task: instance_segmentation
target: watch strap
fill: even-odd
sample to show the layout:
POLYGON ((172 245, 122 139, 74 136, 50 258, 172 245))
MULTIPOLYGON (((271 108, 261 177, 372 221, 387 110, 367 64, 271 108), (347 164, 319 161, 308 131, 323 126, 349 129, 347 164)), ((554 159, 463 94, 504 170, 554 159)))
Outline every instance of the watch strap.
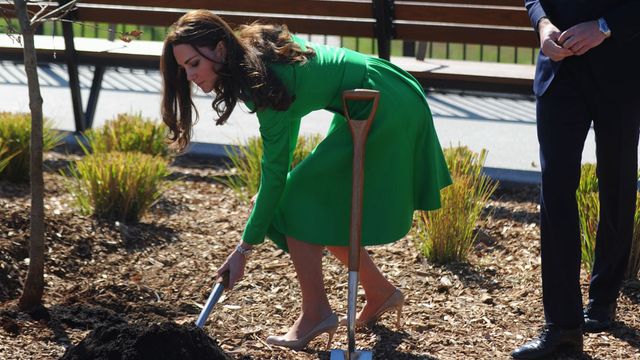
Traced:
POLYGON ((242 245, 237 245, 235 250, 239 253, 245 256, 249 255, 253 250, 252 248, 246 249, 241 246, 242 245))

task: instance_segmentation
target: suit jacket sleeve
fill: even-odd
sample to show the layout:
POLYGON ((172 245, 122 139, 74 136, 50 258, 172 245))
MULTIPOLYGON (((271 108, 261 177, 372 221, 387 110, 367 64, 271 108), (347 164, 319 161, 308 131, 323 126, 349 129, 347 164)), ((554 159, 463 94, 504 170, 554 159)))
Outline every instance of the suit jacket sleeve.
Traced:
POLYGON ((612 32, 611 40, 615 39, 619 42, 627 42, 640 37, 640 14, 640 0, 633 1, 630 1, 615 8, 603 15, 612 32))
POLYGON ((546 17, 546 14, 539 1, 537 0, 525 0, 525 6, 528 12, 531 22, 532 26, 537 33, 538 30, 538 23, 542 17, 546 17))

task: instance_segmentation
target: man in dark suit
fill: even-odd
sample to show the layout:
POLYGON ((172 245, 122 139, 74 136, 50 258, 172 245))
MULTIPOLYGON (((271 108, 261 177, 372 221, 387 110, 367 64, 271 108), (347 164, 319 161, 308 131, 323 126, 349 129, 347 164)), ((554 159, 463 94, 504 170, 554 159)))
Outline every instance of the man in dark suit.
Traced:
POLYGON ((582 331, 601 331, 610 327, 615 315, 616 303, 626 267, 632 239, 638 168, 637 150, 640 121, 640 0, 524 0, 533 26, 540 37, 540 49, 533 90, 537 98, 537 127, 542 171, 541 212, 541 250, 543 299, 545 327, 539 336, 514 351, 511 356, 518 359, 538 359, 565 349, 581 352, 583 347, 582 331), (579 183, 582 151, 591 123, 595 131, 600 203, 600 217, 596 240, 595 260, 589 290, 589 302, 583 311, 579 278, 581 251, 578 213, 575 193, 579 183))

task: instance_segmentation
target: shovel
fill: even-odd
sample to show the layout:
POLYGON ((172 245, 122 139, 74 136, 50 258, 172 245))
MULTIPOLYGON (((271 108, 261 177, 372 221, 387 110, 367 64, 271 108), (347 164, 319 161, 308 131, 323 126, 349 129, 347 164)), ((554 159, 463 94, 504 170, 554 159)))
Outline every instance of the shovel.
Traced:
POLYGON ((197 327, 202 329, 206 321, 214 306, 218 301, 222 294, 225 287, 228 287, 229 279, 229 271, 227 271, 222 274, 222 281, 215 284, 212 291, 209 296, 207 301, 204 307, 200 313, 195 323, 197 327))
POLYGON ((376 112, 379 100, 379 92, 374 90, 362 89, 343 91, 343 101, 344 113, 350 128, 353 140, 354 151, 353 156, 353 173, 350 236, 349 240, 348 307, 347 316, 348 338, 348 350, 332 349, 330 355, 330 360, 372 360, 372 351, 356 350, 355 345, 356 301, 358 285, 358 274, 360 262, 360 255, 362 212, 365 146, 368 132, 376 112), (349 114, 348 101, 373 101, 370 113, 366 120, 351 119, 349 114))

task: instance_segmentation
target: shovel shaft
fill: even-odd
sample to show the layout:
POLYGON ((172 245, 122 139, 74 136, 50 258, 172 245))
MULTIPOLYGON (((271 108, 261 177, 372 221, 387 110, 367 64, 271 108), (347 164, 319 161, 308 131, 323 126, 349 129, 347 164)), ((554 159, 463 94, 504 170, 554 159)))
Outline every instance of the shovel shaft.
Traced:
POLYGON ((358 271, 349 271, 348 278, 348 305, 347 314, 348 336, 348 353, 351 354, 355 352, 355 335, 356 313, 356 303, 358 283, 358 271))
POLYGON ((343 101, 344 113, 351 131, 353 142, 353 172, 352 191, 351 214, 350 230, 349 253, 349 271, 359 271, 360 255, 362 215, 362 211, 364 172, 365 148, 368 133, 376 112, 379 100, 379 92, 374 90, 362 89, 343 91, 343 101), (349 110, 349 101, 373 101, 371 110, 367 119, 361 120, 352 119, 349 110))

